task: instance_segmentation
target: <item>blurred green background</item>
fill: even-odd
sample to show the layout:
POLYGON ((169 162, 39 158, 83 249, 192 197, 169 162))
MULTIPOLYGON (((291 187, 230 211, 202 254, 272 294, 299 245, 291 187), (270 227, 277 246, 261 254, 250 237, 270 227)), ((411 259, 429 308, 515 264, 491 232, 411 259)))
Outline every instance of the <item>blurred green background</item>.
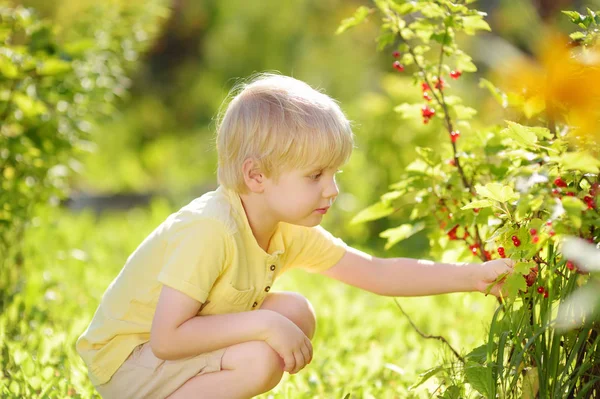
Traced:
MULTIPOLYGON (((341 194, 334 209, 324 221, 324 225, 351 244, 381 254, 385 240, 378 237, 379 232, 399 224, 393 217, 363 225, 349 225, 349 221, 358 211, 375 202, 391 183, 396 182, 404 166, 414 159, 414 147, 427 145, 443 151, 446 145, 440 124, 423 125, 419 118, 412 121, 401 120, 392 108, 402 102, 419 102, 421 93, 407 73, 401 75, 391 68, 391 49, 376 53, 377 21, 362 25, 339 36, 333 35, 339 22, 352 14, 359 5, 369 5, 368 1, 308 0, 246 2, 241 0, 221 1, 176 0, 171 3, 170 14, 162 23, 161 32, 132 72, 130 94, 108 118, 99 121, 92 133, 90 152, 82 158, 81 171, 71 182, 72 210, 89 205, 97 209, 121 208, 145 203, 155 196, 167 198, 175 209, 216 186, 216 154, 214 148, 214 118, 228 92, 235 83, 257 72, 274 71, 303 80, 338 100, 349 118, 354 122, 356 148, 351 161, 339 179, 341 194)), ((515 51, 528 52, 542 22, 552 22, 570 28, 567 20, 558 10, 583 7, 583 1, 527 1, 490 0, 476 2, 475 7, 487 12, 493 35, 463 38, 462 44, 481 70, 452 83, 452 91, 466 99, 464 104, 478 109, 480 126, 503 119, 498 106, 484 91, 476 89, 479 77, 487 77, 487 70, 515 51)), ((72 20, 95 2, 89 0, 49 2, 38 0, 16 2, 36 8, 67 32, 72 20)), ((427 244, 423 233, 390 250, 388 256, 425 256, 427 244)), ((594 1, 586 1, 585 6, 594 6, 594 1)))
MULTIPOLYGON (((423 125, 420 119, 405 121, 392 109, 401 102, 420 102, 421 90, 407 73, 397 73, 392 67, 391 49, 376 52, 377 22, 373 20, 336 37, 334 33, 341 20, 368 1, 321 0, 207 1, 174 0, 153 28, 159 32, 142 53, 123 53, 138 63, 128 72, 130 86, 111 110, 93 121, 85 152, 69 165, 79 172, 68 179, 68 195, 59 208, 40 206, 30 221, 23 243, 24 265, 17 292, 0 317, 0 393, 5 397, 90 397, 95 395, 73 344, 89 322, 104 291, 136 246, 170 213, 216 186, 215 116, 233 84, 257 72, 274 71, 300 79, 336 98, 354 126, 357 147, 339 179, 341 194, 322 225, 351 245, 378 256, 428 257, 426 230, 384 252, 385 240, 378 233, 402 223, 402 214, 364 224, 349 224, 353 216, 379 198, 399 177, 404 167, 414 159, 415 146, 429 146, 447 155, 448 145, 439 122, 423 125)), ((390 299, 376 297, 349 287, 294 271, 280 280, 278 289, 301 291, 316 307, 320 325, 315 341, 316 362, 308 372, 289 377, 274 390, 273 397, 341 397, 349 391, 358 397, 429 397, 435 385, 409 392, 408 387, 417 380, 419 372, 451 358, 438 343, 422 340, 410 327, 390 299)), ((539 28, 545 22, 572 29, 558 10, 598 8, 600 1, 540 0, 492 0, 475 2, 474 7, 487 12, 492 34, 459 38, 462 47, 472 56, 480 71, 451 82, 451 91, 480 112, 471 129, 502 121, 506 116, 492 97, 477 86, 480 77, 488 77, 488 71, 514 52, 530 53, 539 28)), ((460 350, 471 350, 484 334, 496 301, 476 294, 456 294, 436 297, 407 299, 403 302, 421 328, 432 334, 443 334, 460 350)), ((75 27, 85 21, 87 38, 100 41, 112 17, 108 11, 127 3, 143 5, 142 0, 108 0, 99 7, 95 0, 31 0, 7 2, 34 8, 55 27, 60 38, 81 34, 75 27), (89 17, 92 8, 97 18, 89 17)))

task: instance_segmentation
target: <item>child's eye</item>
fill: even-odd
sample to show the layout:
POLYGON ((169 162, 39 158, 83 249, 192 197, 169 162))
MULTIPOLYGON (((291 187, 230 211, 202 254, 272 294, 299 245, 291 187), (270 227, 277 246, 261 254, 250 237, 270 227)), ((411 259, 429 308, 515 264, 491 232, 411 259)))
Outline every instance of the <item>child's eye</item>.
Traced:
POLYGON ((315 180, 319 179, 322 174, 321 172, 314 174, 309 176, 310 179, 315 180))

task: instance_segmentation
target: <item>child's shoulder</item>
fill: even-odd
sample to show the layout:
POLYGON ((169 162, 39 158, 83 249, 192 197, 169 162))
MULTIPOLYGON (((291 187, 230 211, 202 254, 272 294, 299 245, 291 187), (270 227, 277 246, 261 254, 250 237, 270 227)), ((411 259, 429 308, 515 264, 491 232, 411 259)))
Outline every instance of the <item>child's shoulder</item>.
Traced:
POLYGON ((219 225, 223 227, 228 233, 232 233, 236 229, 235 221, 232 214, 232 205, 229 199, 223 190, 217 189, 217 190, 208 192, 197 198, 170 215, 166 221, 166 229, 170 231, 196 227, 201 228, 205 226, 207 227, 219 225))

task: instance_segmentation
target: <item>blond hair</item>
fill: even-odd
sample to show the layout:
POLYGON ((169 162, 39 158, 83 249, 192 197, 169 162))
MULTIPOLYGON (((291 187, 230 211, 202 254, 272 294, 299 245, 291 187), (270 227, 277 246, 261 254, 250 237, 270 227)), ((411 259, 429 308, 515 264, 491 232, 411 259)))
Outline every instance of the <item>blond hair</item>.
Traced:
POLYGON ((242 165, 246 159, 253 158, 257 160, 262 171, 266 176, 277 180, 280 173, 291 169, 312 167, 320 169, 337 168, 347 162, 351 154, 353 146, 353 136, 350 123, 341 110, 336 101, 299 80, 285 76, 264 73, 251 78, 249 82, 236 85, 227 98, 232 98, 225 111, 218 114, 217 126, 218 182, 225 187, 244 194, 247 190, 242 171, 242 165))

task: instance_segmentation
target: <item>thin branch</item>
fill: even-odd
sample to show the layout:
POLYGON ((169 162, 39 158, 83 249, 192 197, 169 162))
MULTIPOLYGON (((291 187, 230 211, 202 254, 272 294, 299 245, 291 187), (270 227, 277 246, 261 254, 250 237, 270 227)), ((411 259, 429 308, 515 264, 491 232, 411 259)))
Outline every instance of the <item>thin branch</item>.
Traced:
POLYGON ((415 331, 424 338, 429 339, 435 339, 440 340, 446 344, 451 350, 458 359, 464 364, 465 362, 464 358, 457 352, 443 336, 437 336, 425 334, 419 330, 419 329, 413 322, 398 302, 396 298, 394 298, 394 301, 400 310, 407 319, 415 331))

